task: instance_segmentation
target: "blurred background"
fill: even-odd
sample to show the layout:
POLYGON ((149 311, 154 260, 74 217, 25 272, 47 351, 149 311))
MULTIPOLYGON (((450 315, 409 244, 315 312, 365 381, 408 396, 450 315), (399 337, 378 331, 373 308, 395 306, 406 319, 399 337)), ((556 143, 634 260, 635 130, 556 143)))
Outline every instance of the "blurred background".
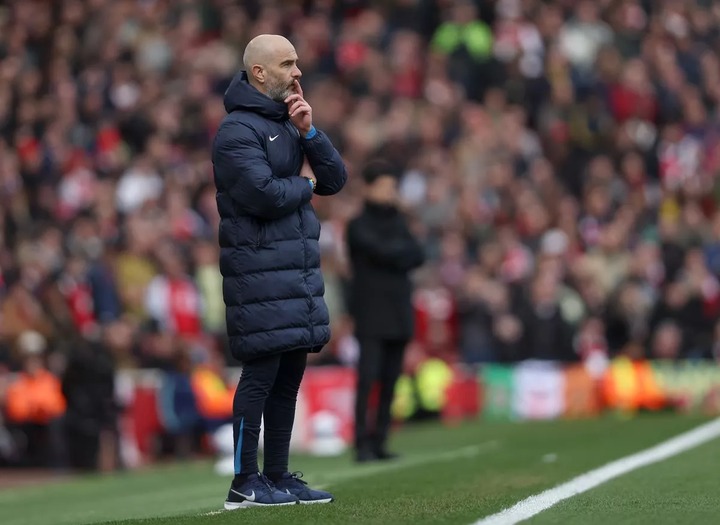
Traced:
POLYGON ((506 418, 588 417, 605 410, 672 409, 718 412, 720 366, 720 4, 711 0, 319 0, 315 1, 191 0, 7 0, 0 5, 0 467, 113 470, 181 457, 220 456, 238 368, 226 351, 210 142, 224 114, 222 97, 250 39, 260 33, 282 33, 295 44, 315 125, 326 132, 344 157, 352 177, 340 196, 313 199, 322 227, 323 266, 334 336, 327 348, 314 358, 302 391, 293 447, 318 454, 336 454, 349 444, 357 343, 344 301, 348 272, 343 230, 361 204, 360 170, 368 160, 383 156, 402 166, 401 200, 425 246, 429 262, 416 274, 416 335, 409 348, 393 411, 399 425, 419 419, 506 418))

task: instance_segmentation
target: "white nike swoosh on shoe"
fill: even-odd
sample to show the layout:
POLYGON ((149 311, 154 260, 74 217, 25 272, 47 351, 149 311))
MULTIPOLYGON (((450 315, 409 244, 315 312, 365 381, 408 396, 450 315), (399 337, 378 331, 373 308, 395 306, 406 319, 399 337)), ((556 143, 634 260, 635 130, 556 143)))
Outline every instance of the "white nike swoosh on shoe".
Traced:
POLYGON ((292 495, 292 493, 287 489, 285 489, 285 491, 288 495, 292 495))
POLYGON ((251 491, 250 495, 247 495, 237 491, 233 489, 230 489, 232 492, 242 497, 247 501, 254 502, 255 500, 255 495, 254 491, 251 491))
POLYGON ((269 139, 271 142, 278 138, 279 135, 277 135, 273 137, 269 137, 269 139))

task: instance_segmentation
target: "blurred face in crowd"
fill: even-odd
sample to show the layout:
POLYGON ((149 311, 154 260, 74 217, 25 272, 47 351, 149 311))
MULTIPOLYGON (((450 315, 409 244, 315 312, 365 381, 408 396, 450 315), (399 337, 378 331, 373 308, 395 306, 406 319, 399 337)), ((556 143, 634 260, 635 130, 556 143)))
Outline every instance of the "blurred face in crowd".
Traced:
POLYGON ((594 2, 589 1, 585 1, 578 4, 576 13, 579 20, 585 23, 593 23, 597 21, 598 17, 598 13, 597 8, 594 2))
POLYGON ((169 277, 178 278, 184 276, 185 272, 185 266, 181 255, 174 246, 165 244, 166 245, 160 245, 156 251, 157 257, 164 271, 169 277))
POLYGON ((366 193, 367 200, 376 204, 393 205, 398 201, 398 192, 397 179, 391 175, 380 175, 374 182, 367 184, 366 193))
POLYGON ((504 284, 494 281, 489 281, 484 290, 484 297, 488 307, 492 312, 497 313, 508 312, 510 305, 509 289, 504 284))
POLYGON ((665 294, 665 302, 670 308, 677 309, 683 307, 686 303, 688 299, 688 291, 686 287, 682 282, 674 281, 668 285, 665 294))
POLYGON ((215 245, 209 242, 200 242, 195 248, 193 255, 197 266, 216 266, 218 259, 218 251, 215 245))
POLYGON ((605 187, 596 186, 590 189, 589 189, 586 195, 585 205, 587 210, 590 215, 600 218, 605 216, 609 212, 610 206, 610 197, 608 192, 605 187))
POLYGON ((663 359, 672 359, 678 356, 681 348, 682 340, 682 334, 678 326, 673 323, 667 323, 660 326, 655 334, 653 348, 653 353, 656 358, 663 359))
POLYGON ((476 19, 477 13, 475 5, 470 0, 462 0, 455 3, 452 12, 452 18, 455 23, 462 25, 467 24, 476 19))
POLYGON ((482 298, 487 282, 483 273, 479 268, 473 268, 467 272, 464 289, 465 294, 470 297, 475 299, 482 298))
POLYGON ((557 298, 558 290, 557 283, 552 276, 544 275, 539 275, 534 281, 532 285, 532 297, 536 307, 539 308, 550 308, 555 306, 557 302, 557 298))
POLYGON ((600 236, 600 241, 599 245, 604 252, 608 254, 614 254, 622 250, 624 239, 624 233, 621 227, 617 224, 610 224, 603 229, 600 236))
POLYGON ((494 275, 498 272, 503 260, 504 255, 504 251, 501 245, 495 241, 488 241, 479 248, 478 259, 481 266, 489 275, 494 275))
POLYGON ((104 330, 104 340, 108 348, 115 353, 129 352, 132 346, 134 334, 132 325, 126 321, 122 320, 118 320, 107 324, 104 330))
POLYGON ((707 267, 703 249, 694 248, 687 251, 685 259, 685 268, 688 273, 692 273, 696 276, 704 276, 707 272, 707 267))
POLYGON ((32 376, 36 375, 44 369, 43 361, 41 356, 36 355, 30 355, 25 358, 23 365, 24 371, 28 374, 32 376))
POLYGON ((286 39, 278 35, 260 35, 252 40, 247 46, 244 57, 244 63, 252 84, 260 91, 275 101, 281 102, 296 91, 296 83, 302 75, 297 65, 298 56, 293 45, 286 39))
POLYGON ((595 317, 590 317, 582 324, 581 331, 582 335, 588 338, 599 339, 604 337, 605 328, 602 319, 595 317))

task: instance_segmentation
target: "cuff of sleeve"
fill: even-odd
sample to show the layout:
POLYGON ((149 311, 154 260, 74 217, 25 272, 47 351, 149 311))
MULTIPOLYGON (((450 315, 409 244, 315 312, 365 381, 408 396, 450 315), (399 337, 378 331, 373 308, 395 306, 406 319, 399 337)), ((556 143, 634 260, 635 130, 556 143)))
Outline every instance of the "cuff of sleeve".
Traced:
MULTIPOLYGON (((303 187, 302 192, 303 198, 303 202, 307 202, 311 200, 313 196, 314 192, 312 182, 308 178, 302 181, 303 187), (307 180, 307 183, 304 181, 307 180)), ((305 179, 301 177, 297 177, 300 179, 305 179)))
POLYGON ((304 138, 307 140, 312 139, 317 133, 317 131, 315 127, 313 126, 312 125, 309 131, 304 138))

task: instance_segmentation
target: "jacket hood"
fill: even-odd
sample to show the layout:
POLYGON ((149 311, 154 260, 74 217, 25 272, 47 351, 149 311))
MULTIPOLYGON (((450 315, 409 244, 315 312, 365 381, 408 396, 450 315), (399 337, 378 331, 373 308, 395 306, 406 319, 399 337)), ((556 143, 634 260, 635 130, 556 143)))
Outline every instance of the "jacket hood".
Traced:
POLYGON ((259 91, 248 82, 248 77, 246 71, 242 71, 233 78, 224 95, 224 106, 227 114, 237 110, 242 110, 252 112, 273 120, 286 120, 288 117, 288 107, 283 103, 275 101, 265 95, 259 91))

